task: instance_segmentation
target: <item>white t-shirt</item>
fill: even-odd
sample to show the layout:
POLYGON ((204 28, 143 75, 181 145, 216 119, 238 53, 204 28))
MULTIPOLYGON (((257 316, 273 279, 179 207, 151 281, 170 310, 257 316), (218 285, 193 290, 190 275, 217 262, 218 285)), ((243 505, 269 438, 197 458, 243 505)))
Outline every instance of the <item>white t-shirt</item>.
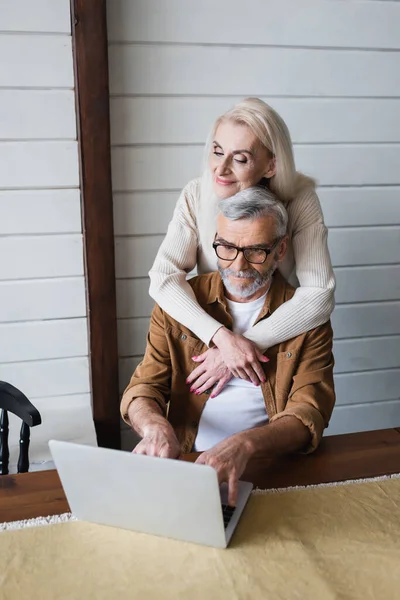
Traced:
MULTIPOLYGON (((205 451, 233 434, 268 423, 268 417, 265 406, 263 395, 260 387, 239 378, 232 378, 217 397, 208 399, 201 416, 198 432, 195 442, 194 451, 205 451)), ((241 335, 253 325, 265 303, 266 294, 255 301, 240 303, 226 299, 228 308, 233 320, 233 331, 241 335)))

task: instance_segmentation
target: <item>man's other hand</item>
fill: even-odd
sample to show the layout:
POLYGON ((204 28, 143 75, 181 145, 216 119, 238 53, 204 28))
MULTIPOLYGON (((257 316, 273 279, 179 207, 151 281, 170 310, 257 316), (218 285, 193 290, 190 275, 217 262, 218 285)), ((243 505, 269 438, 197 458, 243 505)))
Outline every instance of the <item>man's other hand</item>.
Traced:
POLYGON ((201 454, 196 461, 197 464, 205 464, 211 466, 217 471, 219 484, 226 482, 228 485, 228 499, 229 505, 234 506, 236 505, 238 490, 238 482, 245 469, 252 454, 252 451, 243 434, 236 434, 219 443, 215 446, 201 454))
POLYGON ((171 426, 151 426, 144 429, 142 440, 139 442, 133 450, 134 453, 165 458, 178 458, 180 455, 180 444, 171 426))

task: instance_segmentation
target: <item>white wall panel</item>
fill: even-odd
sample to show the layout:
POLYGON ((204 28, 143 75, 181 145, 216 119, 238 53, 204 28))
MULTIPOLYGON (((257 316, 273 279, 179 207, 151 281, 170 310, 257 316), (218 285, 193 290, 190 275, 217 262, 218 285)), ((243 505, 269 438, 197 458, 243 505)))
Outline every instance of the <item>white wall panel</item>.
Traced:
POLYGON ((333 265, 338 266, 379 264, 390 264, 399 262, 400 254, 400 227, 371 227, 367 228, 354 228, 334 229, 330 231, 328 241, 333 265))
POLYGON ((82 229, 81 216, 80 193, 79 189, 57 190, 14 190, 0 191, 0 235, 18 234, 80 233, 82 229), (42 219, 44 214, 46 218, 42 219))
POLYGON ((140 317, 149 317, 155 303, 149 294, 149 279, 145 278, 117 280, 116 284, 117 300, 117 315, 119 318, 140 317))
POLYGON ((87 341, 87 324, 86 319, 67 319, 63 320, 38 321, 22 323, 0 324, 0 334, 2 342, 0 349, 0 363, 5 363, 56 358, 67 358, 81 356, 87 356, 88 352, 87 341))
POLYGON ((279 48, 230 46, 188 46, 184 48, 179 45, 112 45, 109 50, 110 88, 112 94, 159 95, 225 95, 264 96, 269 95, 302 96, 373 96, 400 96, 400 56, 398 52, 370 52, 279 48), (368 76, 360 77, 360 73, 368 72, 368 76))
POLYGON ((371 402, 378 402, 384 400, 398 400, 400 387, 400 369, 392 369, 366 372, 341 374, 336 374, 335 379, 335 387, 337 399, 336 406, 342 405, 366 403, 371 402))
POLYGON ((76 139, 75 99, 73 90, 32 90, 0 89, 0 139, 6 140, 19 139, 76 139))
POLYGON ((8 87, 25 88, 29 87, 38 88, 42 87, 51 88, 74 88, 71 36, 40 35, 36 36, 28 35, 12 35, 0 34, 0 56, 8 58, 0 62, 0 81, 2 87, 8 87))
MULTIPOLYGON (((330 145, 312 146, 304 145, 295 147, 295 156, 298 169, 315 177, 320 185, 395 185, 400 183, 400 144, 383 145, 330 145)), ((181 189, 190 179, 200 176, 204 148, 200 146, 144 146, 140 147, 118 147, 113 149, 112 158, 114 191, 155 190, 172 190, 181 189)))
POLYGON ((77 235, 20 236, 0 237, 0 256, 8 258, 0 263, 0 280, 72 276, 78 276, 83 275, 83 250, 82 235, 77 235))
POLYGON ((71 30, 71 20, 69 3, 64 0, 0 0, 0 31, 17 32, 45 32, 69 34, 71 30))
POLYGON ((400 225, 400 186, 389 187, 369 187, 363 186, 358 188, 345 187, 339 188, 320 188, 318 192, 321 202, 325 222, 328 227, 349 226, 400 225))
POLYGON ((165 234, 169 221, 171 220, 174 208, 179 197, 180 191, 174 191, 170 192, 160 191, 153 192, 143 191, 145 192, 122 193, 114 194, 113 207, 114 205, 114 230, 116 236, 123 235, 142 235, 165 234))
POLYGON ((335 270, 336 280, 337 286, 335 295, 337 303, 370 301, 391 300, 400 298, 400 265, 378 266, 369 266, 349 268, 342 267, 335 270))
POLYGON ((115 243, 116 269, 116 278, 146 277, 151 266, 152 266, 156 253, 164 236, 154 236, 148 237, 144 236, 142 237, 116 238, 115 243))
POLYGON ((77 143, 73 141, 36 142, 30 141, 28 142, 0 142, 0 189, 15 188, 48 188, 79 187, 78 155, 77 143))
MULTIPOLYGON (((43 468, 42 461, 51 461, 48 444, 50 437, 85 443, 96 443, 91 407, 86 309, 80 198, 71 25, 71 4, 69 0, 0 0, 0 142, 0 335, 2 342, 0 352, 0 379, 11 382, 32 400, 42 414, 42 424, 31 431, 30 457, 32 470, 43 468)), ((10 415, 11 464, 17 461, 20 421, 10 415)))
POLYGON ((332 322, 335 338, 338 339, 367 336, 400 334, 400 301, 394 302, 370 303, 361 303, 353 305, 345 305, 337 306, 332 317, 332 322))
POLYGON ((123 42, 193 43, 267 45, 391 48, 400 48, 398 29, 400 21, 400 6, 394 3, 368 2, 323 2, 316 0, 279 0, 251 0, 244 5, 230 0, 203 0, 199 3, 182 0, 110 0, 108 8, 108 21, 109 37, 111 41, 123 42))
MULTIPOLYGON (((397 142, 400 138, 400 123, 398 117, 400 109, 400 100, 396 98, 375 99, 361 98, 281 98, 264 96, 262 99, 273 107, 282 116, 289 128, 293 143, 328 143, 397 142)), ((229 97, 165 97, 110 97, 112 144, 117 145, 144 144, 204 144, 210 129, 215 120, 243 98, 243 96, 229 97)))
POLYGON ((121 357, 126 357, 140 355, 144 354, 146 346, 146 339, 149 327, 150 318, 138 318, 136 319, 123 319, 118 321, 118 331, 119 351, 121 357))
POLYGON ((90 393, 89 368, 87 357, 71 358, 24 362, 20 363, 5 363, 0 365, 0 380, 8 382, 20 389, 31 400, 37 398, 64 395, 90 393))
POLYGON ((391 401, 386 401, 369 404, 364 404, 353 406, 341 406, 334 409, 329 427, 324 434, 325 436, 345 433, 351 433, 359 431, 363 431, 376 430, 397 427, 400 425, 400 400, 395 400, 391 401))
POLYGON ((86 298, 84 277, 72 278, 10 281, 0 282, 0 322, 7 322, 82 317, 86 317, 86 298))
POLYGON ((379 369, 400 368, 400 336, 391 336, 389 337, 366 337, 362 339, 339 340, 334 342, 335 370, 336 373, 347 373, 361 371, 366 371, 379 369))

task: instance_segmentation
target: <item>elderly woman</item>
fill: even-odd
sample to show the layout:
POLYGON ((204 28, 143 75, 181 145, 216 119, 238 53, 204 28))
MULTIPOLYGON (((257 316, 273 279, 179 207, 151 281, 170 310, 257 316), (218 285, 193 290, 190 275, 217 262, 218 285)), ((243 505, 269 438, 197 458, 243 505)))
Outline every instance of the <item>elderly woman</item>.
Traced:
POLYGON ((188 328, 210 348, 200 356, 192 358, 198 364, 186 382, 199 394, 215 386, 210 397, 216 396, 233 375, 257 384, 265 379, 261 364, 269 359, 262 354, 270 347, 321 325, 328 320, 333 309, 335 281, 327 245, 327 231, 313 180, 296 171, 290 134, 282 118, 269 106, 259 99, 249 98, 244 100, 216 120, 206 147, 207 164, 202 177, 189 182, 181 193, 166 235, 150 272, 150 294, 167 313, 188 328), (239 191, 255 185, 267 186, 286 206, 289 217, 288 231, 290 242, 286 256, 279 268, 284 277, 297 288, 293 298, 282 305, 267 319, 257 324, 241 336, 228 330, 201 309, 186 279, 187 274, 197 266, 198 274, 217 270, 217 263, 212 244, 214 240, 216 208, 219 199, 232 196, 239 191))

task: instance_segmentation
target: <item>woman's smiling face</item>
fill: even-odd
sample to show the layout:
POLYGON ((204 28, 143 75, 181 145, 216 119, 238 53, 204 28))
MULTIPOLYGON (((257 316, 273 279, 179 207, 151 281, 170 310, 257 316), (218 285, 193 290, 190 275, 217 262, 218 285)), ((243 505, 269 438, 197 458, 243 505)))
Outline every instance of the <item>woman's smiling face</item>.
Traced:
POLYGON ((217 128, 211 149, 209 160, 209 166, 211 171, 214 191, 220 199, 229 197, 242 190, 258 184, 264 177, 269 178, 275 174, 275 160, 251 130, 245 125, 230 121, 222 121, 217 128))

